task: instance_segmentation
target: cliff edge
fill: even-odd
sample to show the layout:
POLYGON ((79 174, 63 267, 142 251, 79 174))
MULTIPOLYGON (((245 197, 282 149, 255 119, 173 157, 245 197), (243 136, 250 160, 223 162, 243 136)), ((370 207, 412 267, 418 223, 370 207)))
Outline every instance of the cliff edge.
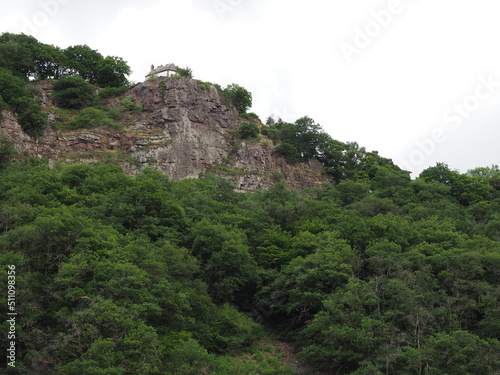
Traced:
POLYGON ((51 98, 52 82, 47 81, 36 83, 36 94, 42 102, 44 111, 49 114, 49 126, 41 136, 30 136, 23 132, 14 113, 5 110, 0 125, 0 133, 7 135, 22 155, 48 159, 51 163, 60 162, 69 163, 73 162, 82 163, 107 162, 120 165, 128 175, 135 175, 145 167, 157 168, 173 179, 195 178, 205 173, 214 173, 234 182, 237 191, 252 191, 266 188, 280 181, 284 182, 293 190, 318 187, 323 183, 331 181, 318 161, 312 160, 306 163, 290 164, 282 157, 274 154, 272 141, 261 135, 257 141, 238 140, 237 131, 245 120, 240 118, 234 106, 224 102, 215 86, 199 84, 196 80, 188 78, 160 78, 148 80, 133 87, 119 97, 109 99, 106 104, 108 109, 118 112, 122 109, 124 99, 143 110, 128 114, 117 120, 121 127, 68 130, 63 130, 55 125, 66 115, 56 107, 51 98))

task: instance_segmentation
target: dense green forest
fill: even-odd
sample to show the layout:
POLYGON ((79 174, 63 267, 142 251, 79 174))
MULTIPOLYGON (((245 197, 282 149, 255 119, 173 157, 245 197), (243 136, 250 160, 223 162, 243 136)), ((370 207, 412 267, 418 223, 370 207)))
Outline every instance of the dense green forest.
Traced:
MULTIPOLYGON (((229 181, 208 173, 200 178, 174 181, 155 169, 144 169, 137 177, 129 177, 115 164, 57 164, 51 168, 46 160, 20 157, 6 137, 0 137, 0 263, 4 272, 0 278, 1 350, 8 353, 11 340, 16 340, 16 367, 8 366, 5 354, 0 357, 0 365, 5 374, 176 375, 290 375, 295 372, 287 366, 273 340, 283 340, 294 345, 299 359, 322 374, 381 375, 491 375, 500 373, 500 170, 497 166, 478 168, 462 174, 441 163, 427 169, 414 179, 390 161, 353 143, 346 144, 332 139, 308 116, 292 124, 270 119, 260 130, 253 122, 254 116, 246 113, 249 96, 237 86, 231 86, 242 103, 240 113, 250 121, 242 126, 237 136, 247 139, 265 137, 274 143, 274 151, 293 163, 316 158, 335 181, 313 190, 291 191, 282 183, 254 193, 237 193, 229 181), (12 271, 15 275, 15 301, 8 293, 12 271), (5 339, 14 326, 15 338, 5 339), (18 314, 11 325, 9 311, 18 314)), ((34 106, 40 105, 26 87, 29 79, 58 79, 62 91, 78 87, 77 95, 89 95, 86 84, 99 85, 103 81, 74 67, 67 76, 71 53, 49 46, 67 65, 40 64, 18 58, 20 66, 10 67, 4 48, 23 52, 31 39, 4 33, 0 39, 0 104, 23 113, 22 99, 34 106)), ((27 129, 38 127, 27 114, 27 129)), ((42 108, 33 108, 32 114, 37 121, 42 108)))
MULTIPOLYGON (((301 359, 330 374, 493 374, 499 370, 500 352, 499 280, 500 258, 500 171, 496 168, 481 168, 462 175, 441 164, 426 170, 416 181, 380 166, 372 179, 351 179, 317 190, 291 192, 282 184, 252 194, 235 193, 228 181, 210 175, 194 180, 174 181, 155 170, 146 170, 135 178, 127 177, 116 165, 59 165, 51 170, 44 160, 30 160, 4 165, 0 173, 1 264, 16 266, 18 291, 16 304, 20 317, 17 329, 20 357, 15 373, 66 374, 287 374, 275 357, 267 357, 252 345, 268 329, 295 344, 301 359)), ((0 305, 4 313, 8 303, 3 292, 0 305)), ((0 328, 7 333, 5 321, 0 328)))

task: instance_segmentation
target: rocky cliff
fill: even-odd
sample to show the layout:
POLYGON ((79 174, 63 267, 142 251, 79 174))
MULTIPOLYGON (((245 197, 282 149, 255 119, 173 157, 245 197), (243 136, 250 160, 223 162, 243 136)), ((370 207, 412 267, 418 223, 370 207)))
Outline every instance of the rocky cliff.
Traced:
POLYGON ((72 162, 91 163, 101 161, 119 164, 127 174, 134 175, 145 167, 157 168, 174 179, 194 178, 208 172, 215 173, 234 182, 238 191, 250 191, 266 188, 279 181, 285 182, 293 189, 316 187, 329 180, 320 164, 315 161, 299 164, 288 164, 282 157, 273 154, 271 141, 262 136, 259 143, 237 140, 236 131, 243 121, 232 105, 223 103, 215 86, 199 84, 196 80, 185 78, 170 78, 149 80, 135 86, 122 96, 108 101, 109 107, 119 110, 125 97, 143 110, 129 115, 119 120, 123 126, 119 129, 84 129, 69 131, 57 130, 56 124, 61 114, 54 106, 51 97, 51 82, 44 82, 37 85, 37 94, 43 103, 44 109, 49 115, 49 127, 42 136, 32 137, 24 133, 18 123, 15 114, 5 111, 0 126, 0 132, 7 135, 21 154, 47 159, 51 162, 72 162))

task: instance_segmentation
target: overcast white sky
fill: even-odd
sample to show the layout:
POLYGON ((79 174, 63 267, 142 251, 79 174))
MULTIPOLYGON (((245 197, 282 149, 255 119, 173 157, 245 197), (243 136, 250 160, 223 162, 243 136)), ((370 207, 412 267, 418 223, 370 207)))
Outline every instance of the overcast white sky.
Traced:
POLYGON ((498 0, 308 0, 116 0, 0 0, 0 32, 29 33, 42 42, 65 48, 71 45, 86 44, 104 54, 123 57, 132 68, 131 81, 142 82, 151 65, 171 63, 192 68, 195 78, 225 85, 236 82, 253 93, 253 110, 264 122, 270 114, 291 122, 305 115, 314 119, 334 138, 344 142, 353 141, 388 158, 415 174, 437 162, 445 162, 462 172, 475 167, 500 164, 500 148, 497 143, 500 133, 500 29, 498 0))

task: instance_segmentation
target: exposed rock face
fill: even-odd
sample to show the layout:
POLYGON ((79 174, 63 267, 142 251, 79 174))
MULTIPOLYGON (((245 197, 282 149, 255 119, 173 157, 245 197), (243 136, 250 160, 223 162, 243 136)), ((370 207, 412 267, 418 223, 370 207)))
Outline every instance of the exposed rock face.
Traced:
MULTIPOLYGON (((136 104, 143 106, 143 111, 131 117, 122 130, 110 130, 100 129, 69 131, 46 130, 41 137, 30 137, 22 131, 14 114, 5 110, 0 126, 0 132, 7 135, 21 153, 30 156, 47 158, 51 161, 89 163, 99 161, 106 161, 121 165, 127 174, 136 175, 143 167, 155 167, 174 179, 195 178, 206 172, 214 172, 234 182, 238 191, 250 191, 266 188, 279 181, 284 181, 293 189, 302 189, 308 187, 317 187, 330 179, 323 172, 322 166, 316 160, 306 163, 290 165, 282 157, 274 155, 269 144, 242 142, 236 143, 234 134, 241 121, 234 107, 223 103, 216 88, 212 86, 208 89, 202 88, 196 80, 185 78, 149 80, 132 88, 122 97, 111 100, 110 106, 120 109, 120 102, 127 96, 132 97, 136 104)), ((54 106, 51 102, 50 83, 41 84, 40 95, 51 122, 58 116, 49 108, 54 106)))

